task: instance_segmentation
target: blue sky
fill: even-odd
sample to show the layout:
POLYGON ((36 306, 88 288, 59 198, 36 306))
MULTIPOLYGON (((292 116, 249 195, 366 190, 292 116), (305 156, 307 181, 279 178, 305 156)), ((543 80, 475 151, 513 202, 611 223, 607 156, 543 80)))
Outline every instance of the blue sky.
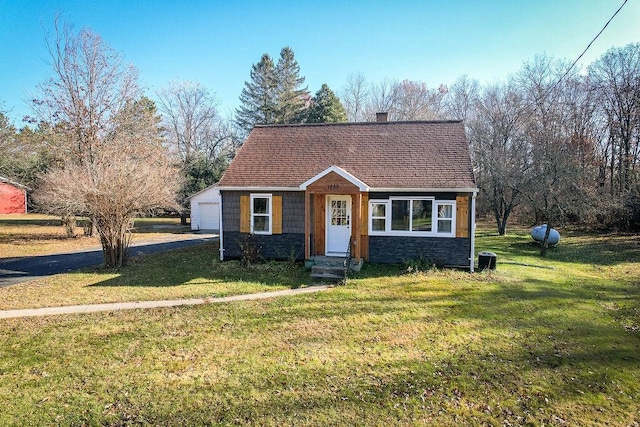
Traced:
MULTIPOLYGON (((228 115, 237 107, 239 96, 253 64, 265 53, 277 58, 282 47, 291 45, 309 89, 314 94, 324 82, 339 93, 350 73, 362 72, 369 81, 413 79, 423 81, 432 87, 451 83, 463 73, 484 83, 503 79, 520 68, 523 62, 543 53, 571 60, 577 57, 624 0, 578 0, 392 1, 259 1, 65 0, 0 0, 0 109, 7 110, 18 127, 22 117, 30 112, 27 100, 38 84, 50 76, 44 42, 45 32, 51 30, 56 12, 77 28, 89 27, 140 70, 141 82, 150 96, 173 80, 190 80, 199 82, 218 95, 221 113, 228 115)), ((612 46, 621 47, 632 42, 640 42, 640 0, 629 1, 579 63, 586 66, 612 46)))

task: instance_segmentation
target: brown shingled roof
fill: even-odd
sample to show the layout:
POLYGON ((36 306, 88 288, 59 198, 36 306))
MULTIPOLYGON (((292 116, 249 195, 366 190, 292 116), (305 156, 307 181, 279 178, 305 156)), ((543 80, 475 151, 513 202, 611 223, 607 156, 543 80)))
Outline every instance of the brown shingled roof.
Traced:
POLYGON ((432 121, 428 122, 384 122, 255 126, 218 184, 222 187, 298 187, 304 182, 332 166, 338 166, 356 177, 372 188, 475 188, 475 184, 464 127, 461 121, 432 121))

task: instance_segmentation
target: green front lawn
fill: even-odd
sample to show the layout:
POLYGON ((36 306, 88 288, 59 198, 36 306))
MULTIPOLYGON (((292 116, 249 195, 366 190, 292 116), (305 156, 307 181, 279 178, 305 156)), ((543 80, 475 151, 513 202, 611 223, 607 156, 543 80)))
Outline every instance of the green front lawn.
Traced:
MULTIPOLYGON (((266 300, 174 308, 0 321, 0 425, 386 425, 587 425, 635 426, 640 422, 640 239, 636 236, 601 236, 567 235, 545 260, 523 232, 499 238, 489 231, 480 231, 477 240, 478 250, 490 250, 498 254, 498 271, 473 274, 449 270, 407 274, 405 267, 368 266, 346 286, 312 294, 266 300)), ((228 284, 239 289, 247 276, 259 277, 260 286, 287 287, 300 282, 306 271, 287 263, 238 269, 233 264, 210 261, 211 275, 222 276, 223 269, 243 270, 241 279, 228 272, 228 284)), ((127 286, 149 286, 150 281, 141 276, 127 286)), ((186 285, 178 281, 165 283, 167 291, 186 285)))
POLYGON ((221 263, 217 260, 219 245, 215 242, 149 256, 136 255, 136 247, 130 249, 132 257, 127 267, 120 269, 90 268, 40 279, 0 289, 0 310, 102 303, 192 298, 221 297, 225 296, 294 288, 306 285, 311 282, 309 275, 305 270, 291 263, 269 263, 254 265, 249 268, 244 267, 237 261, 221 263))

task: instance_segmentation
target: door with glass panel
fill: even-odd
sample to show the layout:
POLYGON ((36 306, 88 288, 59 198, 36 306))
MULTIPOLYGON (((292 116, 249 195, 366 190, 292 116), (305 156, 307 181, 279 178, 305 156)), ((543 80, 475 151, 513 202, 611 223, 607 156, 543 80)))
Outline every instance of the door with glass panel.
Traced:
POLYGON ((346 256, 351 235, 351 196, 345 195, 328 195, 326 206, 326 256, 346 256))

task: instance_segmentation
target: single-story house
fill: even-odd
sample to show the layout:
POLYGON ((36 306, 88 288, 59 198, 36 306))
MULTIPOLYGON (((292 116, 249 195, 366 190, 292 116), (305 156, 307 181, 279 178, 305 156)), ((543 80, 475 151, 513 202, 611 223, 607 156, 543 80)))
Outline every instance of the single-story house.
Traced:
POLYGON ((27 213, 27 193, 28 187, 22 185, 7 178, 0 176, 0 214, 27 213))
POLYGON ((216 184, 202 190, 194 194, 190 198, 191 226, 191 230, 205 230, 220 231, 220 216, 221 196, 216 184))
POLYGON ((379 263, 399 263, 417 258, 448 266, 474 269, 475 199, 477 192, 464 126, 461 121, 387 122, 385 114, 379 114, 377 122, 255 126, 217 185, 222 200, 220 242, 220 259, 242 257, 242 245, 249 235, 263 257, 307 259, 316 255, 344 257, 349 250, 353 257, 379 263))

